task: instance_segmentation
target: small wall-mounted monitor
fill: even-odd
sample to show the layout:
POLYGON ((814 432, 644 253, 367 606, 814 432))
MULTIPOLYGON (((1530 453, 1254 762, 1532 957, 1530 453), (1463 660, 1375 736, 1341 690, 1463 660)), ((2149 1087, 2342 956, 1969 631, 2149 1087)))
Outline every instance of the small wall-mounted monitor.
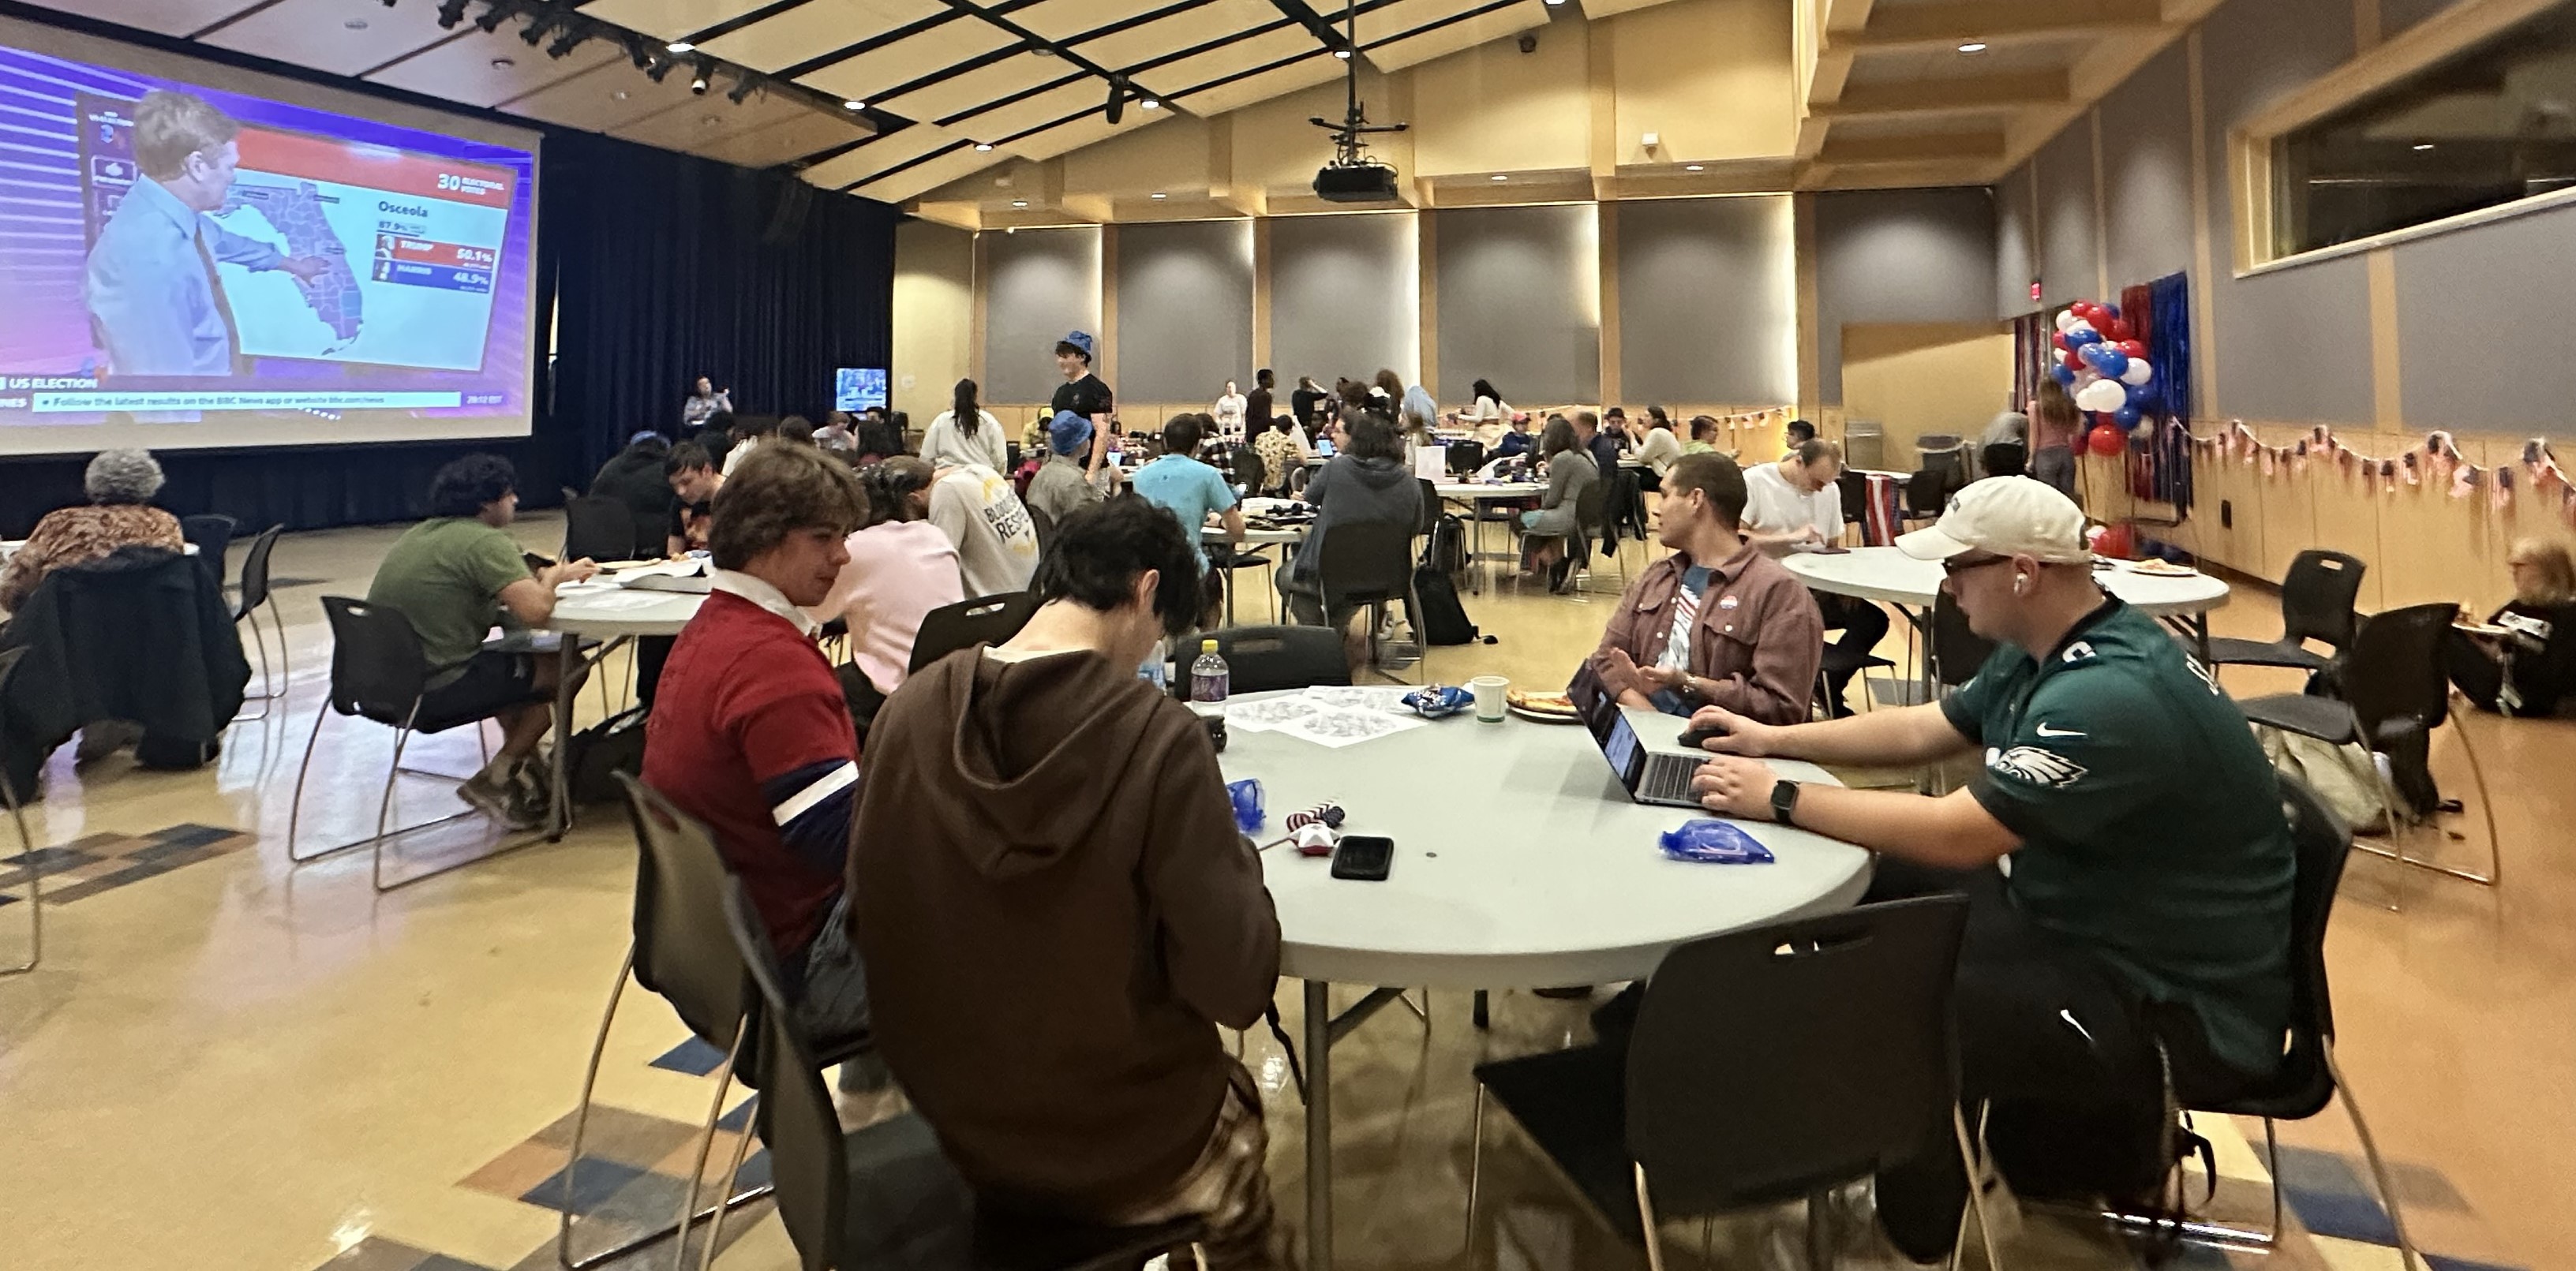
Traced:
POLYGON ((887 371, 882 368, 840 368, 836 370, 834 408, 845 411, 857 411, 872 407, 887 406, 887 371))

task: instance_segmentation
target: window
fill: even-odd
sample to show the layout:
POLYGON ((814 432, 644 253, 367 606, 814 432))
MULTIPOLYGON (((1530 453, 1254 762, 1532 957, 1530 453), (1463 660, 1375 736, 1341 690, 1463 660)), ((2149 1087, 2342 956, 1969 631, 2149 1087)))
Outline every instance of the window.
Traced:
POLYGON ((2576 6, 2560 6, 2274 139, 2272 153, 2274 257, 2294 255, 2576 187, 2576 6))

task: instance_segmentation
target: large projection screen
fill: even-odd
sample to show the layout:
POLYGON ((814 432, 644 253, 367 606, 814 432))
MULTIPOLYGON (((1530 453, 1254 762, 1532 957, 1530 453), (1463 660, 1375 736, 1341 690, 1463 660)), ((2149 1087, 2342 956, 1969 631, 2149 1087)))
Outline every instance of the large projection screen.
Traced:
POLYGON ((15 21, 0 20, 0 107, 7 157, 0 170, 0 456, 82 452, 113 446, 229 448, 527 436, 532 420, 537 133, 15 21))

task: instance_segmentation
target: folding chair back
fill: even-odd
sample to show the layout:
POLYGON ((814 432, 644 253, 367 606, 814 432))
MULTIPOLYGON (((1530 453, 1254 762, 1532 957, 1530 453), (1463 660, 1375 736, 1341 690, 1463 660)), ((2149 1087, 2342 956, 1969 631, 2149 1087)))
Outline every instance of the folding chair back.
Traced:
POLYGON ((338 713, 357 716, 398 729, 408 726, 432 672, 417 633, 406 616, 392 607, 347 597, 326 596, 321 599, 333 636, 329 707, 338 713))
POLYGON ((1021 591, 969 599, 932 610, 922 620, 908 664, 908 672, 917 672, 953 652, 979 644, 1000 644, 1012 638, 1039 606, 1032 593, 1021 591))

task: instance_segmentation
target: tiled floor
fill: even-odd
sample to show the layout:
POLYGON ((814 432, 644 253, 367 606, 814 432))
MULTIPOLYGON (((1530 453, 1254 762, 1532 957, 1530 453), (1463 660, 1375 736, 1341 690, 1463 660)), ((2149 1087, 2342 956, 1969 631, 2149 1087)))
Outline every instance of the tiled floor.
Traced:
MULTIPOLYGON (((378 897, 363 852, 291 869, 284 859, 288 799, 328 668, 318 596, 360 590, 391 529, 296 535, 278 545, 277 573, 315 581, 282 588, 296 677, 283 710, 233 729, 224 756, 200 773, 142 773, 121 757, 76 769, 64 751, 27 819, 43 855, 49 905, 45 965, 0 986, 0 1265, 12 1269, 497 1270, 551 1266, 563 1162, 581 1070, 625 942, 633 849, 614 814, 590 815, 571 837, 378 897)), ((2412 1232, 2440 1267, 2576 1267, 2576 880, 2564 827, 2576 822, 2576 724, 2469 719, 2499 801, 2505 883, 2494 891, 2355 858, 2329 943, 2344 1066, 2390 1159, 2412 1232)), ((1335 1050, 1338 1248, 1348 1268, 1586 1268, 1643 1265, 1580 1210, 1514 1132, 1490 1123, 1477 1230, 1463 1224, 1474 1061, 1582 1039, 1583 1004, 1501 994, 1490 1034, 1469 1027, 1464 994, 1437 995, 1428 1028, 1403 1011, 1380 1013, 1335 1050)), ((712 1095, 712 1059, 651 996, 630 991, 610 1040, 575 1202, 587 1250, 675 1209, 712 1095)), ((2295 1235, 2270 1258, 2193 1250, 2174 1266, 2396 1268, 2348 1120, 2333 1110, 2281 1130, 2295 1235)), ((1467 600, 1495 644, 1434 651, 1431 673, 1451 683, 1482 672, 1558 682, 1595 636, 1614 598, 1504 594, 1467 600)), ((315 756, 303 831, 326 845, 370 830, 390 741, 380 729, 334 718, 315 756)), ((1273 1182, 1290 1220, 1302 1217, 1302 1116, 1278 1049, 1256 1030, 1245 1053, 1270 1093, 1273 1182)), ((2033 1211, 2007 1245, 2012 1267, 2128 1267, 2134 1258, 2088 1224, 2033 1211)), ((2269 1218, 2258 1124, 2205 1126, 2221 1151, 2217 1213, 2236 1221, 2269 1218)), ((1716 1266, 1795 1266, 1795 1213, 1722 1223, 1712 1234, 1716 1266)), ((777 1221, 758 1203, 737 1212, 719 1267, 772 1271, 797 1265, 777 1221)), ((409 838, 386 862, 396 874, 486 851, 499 840, 471 818, 409 838)), ((0 825, 0 965, 22 950, 25 861, 0 825)), ((419 743, 406 763, 461 774, 477 761, 476 739, 462 730, 419 743)), ((2273 634, 2270 600, 2247 590, 2215 622, 2223 634, 2273 634)), ((406 778, 394 815, 414 821, 456 810, 438 782, 406 778)), ((2484 861, 2481 821, 2452 818, 2467 840, 2429 844, 2445 859, 2484 861)), ((2435 756, 2450 793, 2473 794, 2453 740, 2435 756)), ((1676 1265, 1700 1265, 1699 1231, 1669 1230, 1676 1265)), ((2257 672, 2228 672, 2240 694, 2295 686, 2257 672)), ((531 520, 522 538, 543 548, 560 530, 531 520)), ((1298 993, 1279 995, 1294 1035, 1298 993)))

